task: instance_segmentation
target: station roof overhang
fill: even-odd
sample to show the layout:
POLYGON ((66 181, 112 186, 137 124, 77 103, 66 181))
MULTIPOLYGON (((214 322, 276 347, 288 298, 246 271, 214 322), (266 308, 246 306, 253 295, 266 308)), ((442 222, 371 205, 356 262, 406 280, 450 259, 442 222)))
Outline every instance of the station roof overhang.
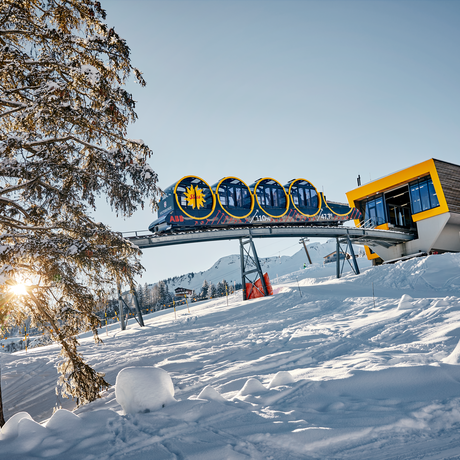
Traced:
MULTIPOLYGON (((359 202, 372 198, 372 197, 395 189, 408 184, 411 182, 424 177, 430 175, 437 195, 440 206, 412 215, 413 222, 416 222, 421 220, 448 212, 449 210, 441 183, 436 167, 435 160, 433 158, 423 162, 401 170, 363 185, 346 193, 347 198, 350 206, 355 207, 359 207, 359 202)), ((360 222, 355 221, 356 225, 360 222)))

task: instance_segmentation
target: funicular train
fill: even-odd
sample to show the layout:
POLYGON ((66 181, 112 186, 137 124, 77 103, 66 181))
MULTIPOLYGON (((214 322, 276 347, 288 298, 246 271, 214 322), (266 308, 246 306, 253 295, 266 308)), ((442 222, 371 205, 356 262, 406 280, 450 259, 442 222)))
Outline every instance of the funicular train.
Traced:
POLYGON ((158 219, 150 224, 149 231, 158 234, 164 234, 182 231, 273 225, 285 226, 316 225, 338 226, 351 219, 361 219, 360 211, 345 204, 328 201, 307 179, 293 179, 284 186, 274 179, 268 177, 259 179, 250 186, 236 177, 225 177, 212 186, 199 177, 193 176, 185 176, 165 190, 159 204, 158 219))

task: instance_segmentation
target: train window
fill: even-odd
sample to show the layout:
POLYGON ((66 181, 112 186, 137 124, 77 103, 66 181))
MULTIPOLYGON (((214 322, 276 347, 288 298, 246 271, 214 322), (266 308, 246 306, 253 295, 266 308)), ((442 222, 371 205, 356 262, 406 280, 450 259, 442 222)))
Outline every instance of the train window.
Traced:
POLYGON ((311 197, 309 202, 309 206, 314 208, 318 208, 318 197, 316 192, 314 189, 310 189, 310 191, 311 197))
POLYGON ((242 206, 243 208, 242 193, 241 187, 235 187, 236 197, 236 206, 241 208, 242 206))
MULTIPOLYGON (((239 180, 235 180, 230 183, 236 185, 231 185, 228 183, 223 183, 220 185, 218 190, 220 202, 223 207, 245 209, 251 209, 252 203, 251 195, 249 191, 243 184, 242 186, 239 180)), ((264 192, 263 188, 258 193, 259 202, 261 199, 261 195, 264 199, 263 191, 264 192)))
POLYGON ((204 193, 205 203, 206 203, 205 208, 206 209, 212 209, 213 199, 212 194, 210 189, 206 189, 204 193))
POLYGON ((293 199, 294 205, 298 206, 299 204, 298 193, 297 189, 292 188, 291 190, 291 194, 293 199))
POLYGON ((251 197, 249 191, 245 188, 242 189, 243 199, 243 207, 246 209, 250 209, 251 207, 252 202, 251 197))
POLYGON ((269 187, 265 187, 265 204, 268 208, 269 207, 273 206, 271 194, 271 188, 269 187))
POLYGON ((223 206, 227 206, 227 187, 224 185, 223 185, 219 187, 219 198, 222 205, 223 206))
POLYGON ((261 206, 265 206, 265 199, 264 190, 262 186, 258 186, 257 189, 256 194, 257 192, 258 201, 261 206))
POLYGON ((235 207, 234 188, 233 186, 229 186, 228 189, 228 206, 233 207, 235 207))
POLYGON ((317 194, 314 188, 307 186, 301 186, 295 187, 295 186, 291 188, 291 194, 294 205, 303 208, 318 208, 318 203, 319 203, 317 194))
POLYGON ((275 189, 272 189, 273 202, 273 206, 275 207, 279 207, 278 200, 278 194, 277 192, 278 190, 274 188, 275 189))
POLYGON ((306 206, 305 197, 305 192, 303 188, 298 188, 299 196, 299 203, 300 207, 304 207, 306 206))
POLYGON ((284 190, 279 188, 277 189, 278 197, 278 206, 282 208, 285 208, 286 206, 286 195, 284 190))

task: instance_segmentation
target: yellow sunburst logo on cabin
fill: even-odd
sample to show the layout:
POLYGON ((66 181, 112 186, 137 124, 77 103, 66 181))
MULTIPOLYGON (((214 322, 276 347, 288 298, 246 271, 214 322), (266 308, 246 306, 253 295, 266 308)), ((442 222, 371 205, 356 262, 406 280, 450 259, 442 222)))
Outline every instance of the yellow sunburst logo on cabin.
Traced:
POLYGON ((205 201, 203 190, 199 188, 196 186, 191 185, 184 194, 188 203, 189 207, 191 205, 194 210, 195 208, 199 209, 202 207, 204 207, 205 201))

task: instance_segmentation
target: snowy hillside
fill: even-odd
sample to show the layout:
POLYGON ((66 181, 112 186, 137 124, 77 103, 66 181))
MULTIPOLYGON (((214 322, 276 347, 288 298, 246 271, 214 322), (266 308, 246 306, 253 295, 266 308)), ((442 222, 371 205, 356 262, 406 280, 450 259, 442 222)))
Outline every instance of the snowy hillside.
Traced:
POLYGON ((56 380, 57 347, 53 346, 1 355, 3 395, 6 418, 11 418, 0 434, 0 457, 10 460, 49 459, 248 459, 453 459, 460 456, 460 254, 444 254, 400 262, 394 265, 366 268, 359 277, 349 273, 339 280, 320 265, 279 277, 274 296, 241 302, 241 295, 232 296, 227 307, 225 297, 199 303, 178 310, 177 320, 172 310, 159 311, 147 317, 145 329, 132 322, 125 332, 114 326, 106 333, 101 331, 104 344, 94 345, 89 338, 81 338, 81 351, 93 366, 114 384, 120 371, 128 366, 152 366, 165 370, 173 380, 174 400, 166 380, 152 380, 151 388, 124 373, 131 395, 146 403, 165 393, 164 407, 152 407, 150 412, 125 415, 112 387, 99 400, 72 413, 61 410, 49 419, 52 406, 57 402, 70 409, 72 402, 57 400, 53 388, 56 380), (15 415, 22 410, 31 415, 15 415))
MULTIPOLYGON (((235 254, 221 258, 209 269, 202 272, 187 274, 167 280, 168 289, 171 293, 177 287, 182 287, 200 292, 204 281, 206 280, 210 283, 216 284, 224 279, 230 284, 237 283, 241 283, 241 277, 240 256, 235 254)), ((271 280, 275 280, 278 276, 282 276, 301 269, 305 263, 310 265, 303 248, 292 256, 285 256, 265 258, 259 258, 263 271, 268 273, 271 280)), ((335 239, 330 239, 323 243, 317 242, 311 243, 306 246, 313 264, 323 265, 324 257, 329 254, 336 251, 336 243, 335 239)), ((364 255, 363 246, 354 246, 354 250, 357 256, 360 254, 364 255)), ((256 251, 257 249, 257 239, 256 241, 256 251)))

